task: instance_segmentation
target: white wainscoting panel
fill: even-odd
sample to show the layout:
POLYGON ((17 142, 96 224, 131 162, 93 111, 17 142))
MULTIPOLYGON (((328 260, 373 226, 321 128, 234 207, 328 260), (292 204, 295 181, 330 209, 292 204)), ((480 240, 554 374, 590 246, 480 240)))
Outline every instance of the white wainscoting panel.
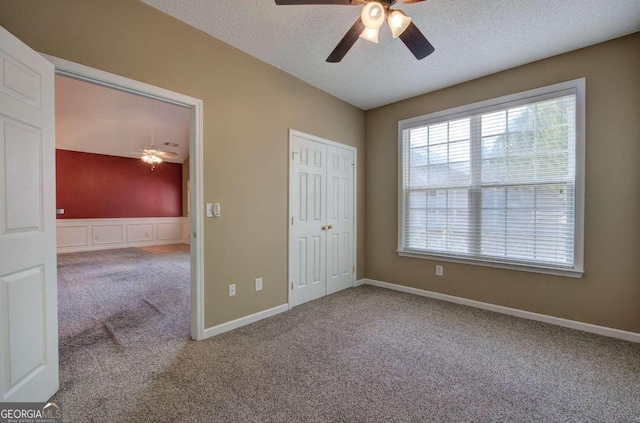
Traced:
POLYGON ((156 225, 157 233, 157 240, 166 240, 171 239, 180 240, 182 237, 182 221, 177 222, 163 223, 159 223, 156 225))
POLYGON ((170 218, 141 218, 79 219, 60 219, 56 220, 57 228, 57 253, 89 251, 106 249, 175 244, 180 243, 189 243, 189 219, 185 217, 172 217, 170 218))
POLYGON ((127 224, 127 241, 130 243, 150 241, 150 240, 154 239, 154 227, 153 223, 136 223, 134 224, 127 224))
POLYGON ((121 224, 112 224, 108 225, 98 224, 93 224, 93 245, 109 244, 113 244, 122 243, 124 239, 123 232, 123 228, 121 224))
POLYGON ((62 226, 58 225, 57 230, 57 246, 74 247, 90 246, 89 237, 89 226, 81 224, 80 225, 70 226, 62 226))

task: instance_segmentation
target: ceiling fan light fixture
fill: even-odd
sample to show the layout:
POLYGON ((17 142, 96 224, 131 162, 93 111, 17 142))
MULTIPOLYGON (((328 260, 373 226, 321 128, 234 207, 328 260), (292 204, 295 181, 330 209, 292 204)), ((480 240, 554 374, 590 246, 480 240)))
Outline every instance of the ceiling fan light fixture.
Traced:
POLYGON ((394 10, 388 15, 387 22, 391 30, 393 38, 397 38, 402 35, 411 23, 412 19, 406 15, 403 11, 399 10, 394 10))
POLYGON ((163 160, 157 153, 153 152, 146 152, 141 158, 144 162, 152 165, 159 164, 163 162, 163 160))
POLYGON ((372 29, 374 28, 365 28, 363 32, 360 34, 360 38, 362 38, 368 41, 370 41, 377 44, 378 42, 379 30, 378 28, 372 29))
POLYGON ((385 15, 386 15, 384 7, 382 4, 376 1, 371 1, 363 8, 361 17, 364 24, 368 29, 379 29, 383 24, 385 20, 385 15))

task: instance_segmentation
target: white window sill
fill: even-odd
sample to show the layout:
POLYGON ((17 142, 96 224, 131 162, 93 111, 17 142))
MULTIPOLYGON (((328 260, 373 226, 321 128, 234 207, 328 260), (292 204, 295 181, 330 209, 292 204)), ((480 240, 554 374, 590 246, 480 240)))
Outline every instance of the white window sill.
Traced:
POLYGON ((524 264, 508 263, 497 261, 481 260, 483 259, 459 257, 447 255, 440 255, 431 253, 397 250, 398 256, 414 258, 435 260, 473 265, 503 269, 522 271, 574 278, 580 278, 584 275, 584 270, 538 266, 529 264, 524 264))

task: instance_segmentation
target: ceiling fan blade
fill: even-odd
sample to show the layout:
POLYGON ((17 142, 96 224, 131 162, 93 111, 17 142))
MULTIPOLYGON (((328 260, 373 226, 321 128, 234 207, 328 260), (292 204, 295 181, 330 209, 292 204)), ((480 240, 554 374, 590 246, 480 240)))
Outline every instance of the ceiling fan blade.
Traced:
POLYGON ((158 154, 164 157, 179 157, 179 154, 175 152, 171 151, 159 151, 158 154))
POLYGON ((355 43, 365 28, 361 18, 359 18, 346 34, 326 60, 327 62, 332 63, 339 63, 342 59, 355 43))
POLYGON ((411 22, 407 28, 399 37, 419 61, 435 51, 435 49, 417 27, 411 22))
POLYGON ((363 3, 363 0, 275 0, 276 5, 359 5, 363 3))

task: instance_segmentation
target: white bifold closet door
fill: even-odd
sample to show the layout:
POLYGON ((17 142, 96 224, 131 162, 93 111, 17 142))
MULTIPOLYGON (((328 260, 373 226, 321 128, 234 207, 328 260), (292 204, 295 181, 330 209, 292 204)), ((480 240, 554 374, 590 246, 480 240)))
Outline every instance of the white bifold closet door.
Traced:
POLYGON ((333 143, 323 142, 315 138, 295 134, 291 136, 290 204, 289 268, 290 281, 289 305, 295 306, 353 286, 355 278, 354 245, 354 150, 348 147, 342 148, 333 143))

